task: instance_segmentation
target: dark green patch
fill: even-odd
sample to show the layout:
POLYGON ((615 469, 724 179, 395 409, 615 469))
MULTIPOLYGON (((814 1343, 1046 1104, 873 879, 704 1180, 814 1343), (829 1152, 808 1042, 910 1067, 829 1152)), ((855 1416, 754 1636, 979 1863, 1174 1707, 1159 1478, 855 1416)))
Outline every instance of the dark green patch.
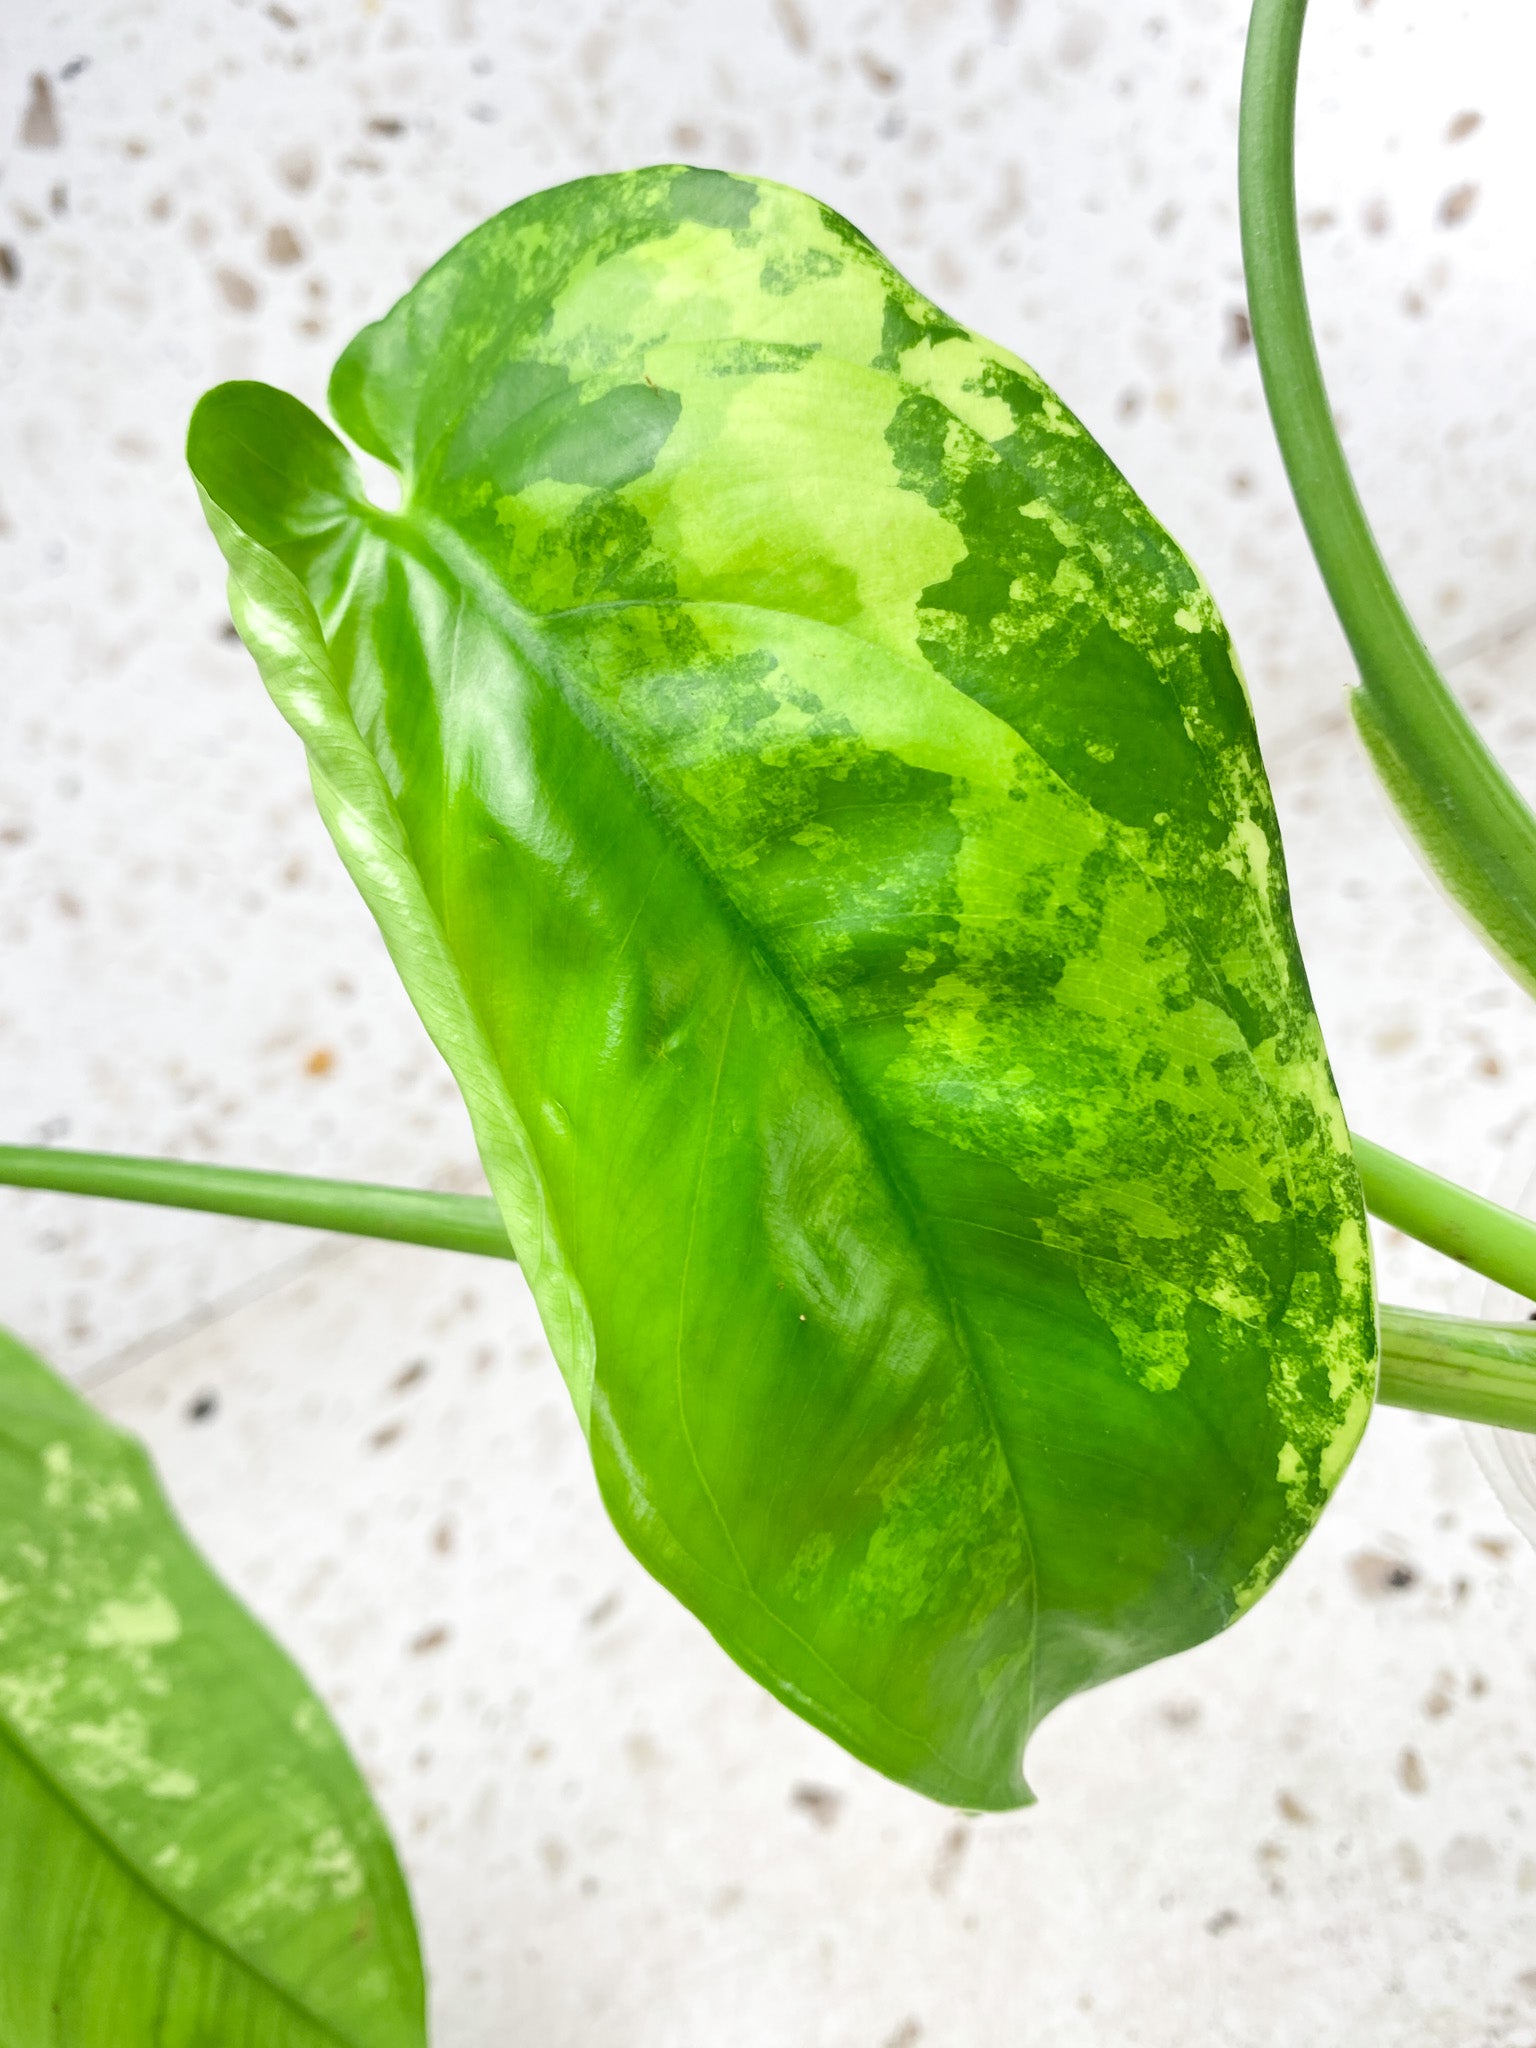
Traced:
POLYGON ((751 376, 795 373, 820 352, 820 343, 798 344, 745 340, 722 346, 709 354, 706 373, 715 376, 751 376))
POLYGON ((967 331, 949 319, 936 308, 927 306, 913 296, 910 300, 893 289, 887 296, 882 321, 881 350, 872 361, 872 367, 900 374, 902 356, 923 340, 934 346, 947 339, 966 338, 967 331))
POLYGON ((747 229, 759 197, 758 187, 753 181, 712 169, 686 168, 673 175, 667 194, 669 211, 674 219, 727 230, 736 233, 747 229))
POLYGON ((815 248, 807 248, 785 256, 770 257, 765 263, 760 275, 760 288, 770 296, 788 296, 807 282, 837 277, 844 267, 841 261, 829 252, 815 248))
POLYGON ((1174 820, 1212 850, 1225 842, 1227 822, 1213 812, 1201 759, 1184 726, 1178 701, 1144 653, 1100 620, 1056 668, 1034 675, 1021 662, 1020 689, 1010 694, 1023 716, 1028 737, 1066 780, 1102 812, 1148 832, 1174 820))
POLYGON ((531 438, 537 438, 539 416, 545 407, 579 403, 579 393, 573 392, 569 372, 561 365, 514 354, 496 365, 491 381, 482 385, 472 406, 468 406, 440 461, 438 473, 446 484, 466 476, 497 477, 501 470, 515 467, 531 438))
POLYGON ((620 385, 585 403, 575 389, 556 393, 523 417, 486 452, 474 474, 487 477, 502 491, 516 492, 541 479, 613 491, 649 472, 681 412, 680 394, 642 384, 620 385))

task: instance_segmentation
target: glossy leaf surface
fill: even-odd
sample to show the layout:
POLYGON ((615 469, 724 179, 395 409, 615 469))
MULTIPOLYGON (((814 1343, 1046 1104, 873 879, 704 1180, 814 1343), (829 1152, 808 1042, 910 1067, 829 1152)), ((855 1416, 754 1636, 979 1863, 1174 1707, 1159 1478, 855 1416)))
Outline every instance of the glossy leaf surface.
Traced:
POLYGON ((417 2048, 424 2040, 422 1973, 408 1898, 381 1820, 331 1720, 294 1666, 209 1571, 168 1510, 147 1456, 22 1347, 0 1331, 0 2042, 20 2048, 417 2048))
POLYGON ((250 383, 211 392, 194 416, 189 454, 231 571, 232 608, 275 699, 307 743, 319 805, 470 1105, 487 1170, 587 1432, 604 1499, 630 1546, 765 1685, 877 1767, 939 1798, 978 1808, 1020 1803, 1024 1738, 1062 1697, 1218 1630, 1267 1585, 1308 1530, 1363 1427, 1373 1391, 1374 1324, 1360 1192, 1292 934, 1278 838, 1244 690, 1209 593, 1084 430, 1020 362, 947 320, 841 219, 796 192, 715 173, 664 167, 539 194, 473 233, 341 357, 330 394, 342 430, 402 474, 399 514, 371 507, 343 444, 294 399, 250 383))

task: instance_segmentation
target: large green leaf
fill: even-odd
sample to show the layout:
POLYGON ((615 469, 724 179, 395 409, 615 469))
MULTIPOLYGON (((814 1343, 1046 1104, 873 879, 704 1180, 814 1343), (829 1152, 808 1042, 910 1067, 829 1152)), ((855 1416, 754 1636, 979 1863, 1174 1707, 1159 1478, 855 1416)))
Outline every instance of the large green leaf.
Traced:
POLYGON ((320 807, 470 1105, 487 1169, 588 1435, 604 1499, 629 1545, 763 1683, 880 1770, 973 1808, 1019 1804, 1026 1734, 1066 1694, 1214 1633, 1260 1593, 1303 1539, 1361 1432, 1373 1391, 1374 1328, 1361 1197, 1292 933, 1275 820, 1230 645, 1206 589, 1083 429, 1024 365, 947 320, 840 218, 794 191, 711 172, 663 168, 583 181, 527 200, 473 233, 341 357, 330 394, 341 427, 403 476, 399 514, 371 507, 343 444, 294 399, 252 383, 212 391, 193 417, 189 456, 230 569, 233 610, 274 697, 307 743, 320 807))
POLYGON ((0 1331, 0 2044, 14 2048, 417 2048, 424 2040, 422 1974, 409 1902, 383 1825, 334 1725, 295 1667, 211 1574, 168 1511, 147 1456, 12 1339, 0 1331))

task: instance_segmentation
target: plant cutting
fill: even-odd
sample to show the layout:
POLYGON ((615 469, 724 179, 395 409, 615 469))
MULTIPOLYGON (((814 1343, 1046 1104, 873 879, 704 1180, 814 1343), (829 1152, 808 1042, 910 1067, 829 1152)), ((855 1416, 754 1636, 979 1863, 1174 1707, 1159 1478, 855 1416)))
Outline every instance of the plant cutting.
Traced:
MULTIPOLYGON (((927 1796, 973 1810, 1026 1803, 1026 1739, 1071 1694, 1217 1634, 1258 1599, 1308 1536, 1367 1424, 1373 1399, 1536 1429, 1536 1342, 1525 1329, 1376 1308, 1365 1208, 1520 1292, 1536 1296, 1536 1228, 1346 1131, 1290 921, 1282 851, 1244 685, 1211 593, 1079 422, 1021 361, 949 319, 828 208, 771 182, 667 165, 542 192, 478 228, 342 354, 329 389, 336 431, 268 385, 224 384, 198 405, 187 447, 243 640, 307 754, 318 807, 468 1105, 491 1196, 480 1200, 37 1148, 0 1149, 0 1180, 436 1243, 520 1261, 626 1543, 766 1688, 870 1765, 927 1796), (399 472, 399 510, 370 503, 345 440, 399 472)), ((420 1965, 383 1829, 303 1681, 187 1555, 134 1454, 14 1345, 0 1353, 23 1577, 0 1597, 0 1719, 56 1911, 39 1938, 0 1875, 0 1948, 28 1987, 11 2031, 40 2041, 77 1940, 158 1958, 79 1992, 72 2040, 167 2039, 407 2041, 421 2036, 420 1965), (275 1703, 233 1759, 184 1714, 192 1684, 275 1703), (220 1832, 237 1766, 292 1790, 269 1844, 220 1832), (87 1854, 112 1873, 98 1922, 82 1935, 67 1874, 87 1854)), ((1536 987, 1536 826, 1455 705, 1393 595, 1337 447, 1305 314, 1289 154, 1303 5, 1258 0, 1244 94, 1244 229, 1256 345, 1304 519, 1362 669, 1356 716, 1385 782, 1453 894, 1527 986, 1536 987)))

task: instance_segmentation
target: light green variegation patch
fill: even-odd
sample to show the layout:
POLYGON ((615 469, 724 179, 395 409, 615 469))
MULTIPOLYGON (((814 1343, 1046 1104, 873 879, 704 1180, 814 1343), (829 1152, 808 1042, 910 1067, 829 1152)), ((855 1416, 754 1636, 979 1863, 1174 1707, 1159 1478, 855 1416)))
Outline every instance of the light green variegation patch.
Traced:
POLYGON ((1374 1323, 1359 1190, 1291 929, 1278 836, 1242 681, 1210 593, 1077 421, 1021 362, 949 321, 837 216, 783 187, 664 167, 538 194, 469 236, 338 363, 331 396, 342 429, 403 474, 399 516, 369 507, 343 446, 303 408, 260 385, 224 386, 198 408, 190 456, 231 569, 234 612, 274 695, 308 744, 322 810, 471 1106, 488 1172, 586 1428, 604 1497, 628 1543, 765 1685, 882 1770, 968 1807, 1017 1804, 1028 1731, 1067 1694, 1215 1632, 1267 1585, 1306 1534, 1362 1428, 1373 1390, 1374 1323))
POLYGON ((170 1515, 145 1455, 3 1332, 0 1339, 0 1806, 0 2041, 20 2047, 120 2048, 118 2044, 236 2042, 267 2048, 409 2048, 424 2041, 423 1982, 408 1901, 383 1825, 332 1724, 298 1672, 209 1572, 170 1515))

